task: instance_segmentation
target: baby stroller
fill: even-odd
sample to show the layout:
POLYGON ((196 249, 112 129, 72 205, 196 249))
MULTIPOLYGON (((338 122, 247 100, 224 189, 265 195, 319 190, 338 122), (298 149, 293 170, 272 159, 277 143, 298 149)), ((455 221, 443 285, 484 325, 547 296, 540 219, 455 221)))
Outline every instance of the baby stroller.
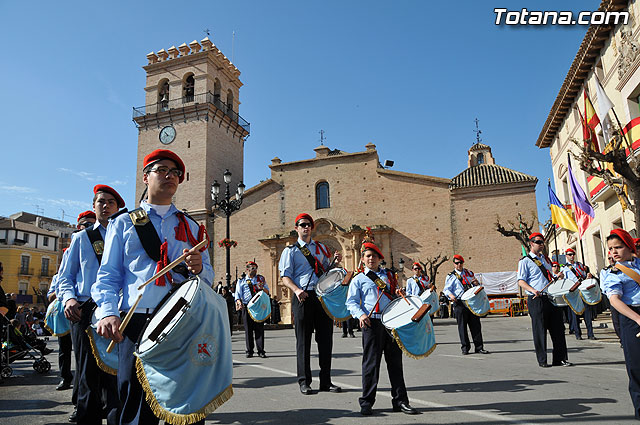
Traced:
POLYGON ((2 347, 0 351, 0 374, 3 378, 7 378, 11 376, 13 371, 9 365, 15 361, 27 358, 34 360, 33 367, 35 371, 41 374, 47 373, 51 369, 51 365, 44 356, 52 352, 52 350, 46 347, 46 342, 41 340, 32 332, 27 332, 23 334, 7 320, 4 316, 0 316, 2 323, 2 347))

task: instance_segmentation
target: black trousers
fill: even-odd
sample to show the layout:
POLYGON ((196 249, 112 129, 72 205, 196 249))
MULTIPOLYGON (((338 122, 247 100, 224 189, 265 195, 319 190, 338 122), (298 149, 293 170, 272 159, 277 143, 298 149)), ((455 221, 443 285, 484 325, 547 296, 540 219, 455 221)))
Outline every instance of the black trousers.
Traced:
POLYGON ((258 323, 253 320, 248 312, 246 304, 244 305, 242 311, 245 335, 246 353, 249 354, 253 354, 254 350, 254 335, 258 353, 265 353, 264 346, 264 323, 262 322, 258 323))
POLYGON ((609 307, 611 315, 612 322, 614 329, 614 330, 619 339, 621 339, 620 322, 620 314, 611 304, 609 307))
MULTIPOLYGON (((119 394, 122 405, 119 424, 124 425, 132 424, 139 425, 157 425, 160 421, 153 413, 145 399, 145 394, 136 375, 136 358, 134 354, 136 342, 142 331, 146 321, 149 316, 145 314, 134 314, 124 332, 123 341, 118 344, 119 361, 117 378, 119 394)), ((194 423, 204 425, 204 420, 194 423)))
POLYGON ((351 317, 343 322, 342 323, 342 327, 343 335, 346 336, 348 332, 350 335, 354 335, 354 331, 355 327, 356 319, 355 319, 351 317))
POLYGON ((371 319, 371 327, 363 327, 362 332, 363 355, 362 364, 362 379, 363 393, 359 400, 360 407, 372 407, 375 401, 379 377, 382 354, 384 354, 388 374, 391 385, 392 405, 395 409, 399 404, 403 402, 408 404, 408 396, 403 376, 402 351, 383 325, 379 319, 371 319))
POLYGON ((585 309, 582 315, 578 316, 570 307, 567 307, 568 311, 570 330, 573 330, 576 337, 582 337, 582 332, 580 326, 581 322, 581 318, 584 317, 585 326, 587 330, 587 337, 593 337, 594 333, 592 324, 593 318, 593 307, 589 305, 585 304, 585 309))
POLYGON ((458 331, 461 344, 461 349, 464 353, 470 351, 470 342, 467 330, 467 326, 471 332, 472 339, 474 344, 475 351, 483 350, 483 340, 482 336, 480 318, 472 313, 461 300, 457 300, 454 304, 454 315, 455 315, 458 327, 458 331))
POLYGON ((86 314, 91 315, 90 311, 82 310, 83 320, 71 324, 71 334, 76 354, 77 418, 77 424, 102 424, 102 418, 106 416, 108 425, 117 425, 119 403, 115 377, 104 372, 99 368, 91 349, 89 337, 86 332, 87 319, 86 314))
POLYGON ((547 332, 548 330, 553 344, 553 363, 556 364, 564 360, 568 360, 566 342, 564 332, 564 327, 562 309, 553 305, 546 296, 542 296, 538 297, 528 296, 528 308, 531 319, 532 325, 533 340, 538 363, 547 363, 547 332))
POLYGON ((72 344, 72 340, 71 333, 58 338, 59 348, 58 360, 59 364, 60 375, 62 379, 66 382, 71 383, 73 380, 73 373, 71 372, 72 344))
POLYGON ((297 296, 293 295, 292 308, 294 316, 294 327, 296 338, 297 372, 298 383, 310 385, 312 381, 310 361, 311 343, 311 337, 315 330, 315 340, 318 348, 320 372, 319 377, 321 389, 331 386, 331 368, 333 321, 324 310, 314 291, 308 291, 309 295, 303 303, 299 302, 297 296))
MULTIPOLYGON (((621 314, 619 315, 620 323, 621 341, 623 346, 623 350, 625 358, 626 367, 629 379, 629 391, 634 408, 634 414, 636 419, 640 419, 640 338, 635 337, 640 330, 640 326, 634 321, 621 314)), ((640 308, 636 307, 631 307, 635 312, 640 314, 640 308)))

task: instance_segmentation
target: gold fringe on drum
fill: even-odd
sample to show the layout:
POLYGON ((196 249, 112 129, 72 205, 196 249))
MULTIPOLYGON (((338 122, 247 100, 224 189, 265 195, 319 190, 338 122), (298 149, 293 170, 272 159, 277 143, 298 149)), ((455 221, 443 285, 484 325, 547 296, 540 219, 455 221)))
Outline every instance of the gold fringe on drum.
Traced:
POLYGON ((258 323, 260 323, 264 322, 270 318, 271 316, 271 312, 265 319, 261 320, 256 320, 251 312, 251 310, 247 309, 247 311, 252 319, 253 320, 258 323))
POLYGON ((411 358, 416 359, 420 359, 428 357, 435 349, 437 346, 437 344, 434 344, 433 347, 424 354, 418 355, 412 353, 408 351, 400 339, 395 329, 392 329, 391 332, 394 339, 404 354, 411 358))
POLYGON ((488 310, 486 314, 480 315, 474 312, 470 307, 467 300, 463 300, 465 304, 471 313, 479 317, 484 317, 488 315, 489 313, 489 311, 488 310))
MULTIPOLYGON (((581 311, 577 311, 571 304, 567 299, 566 295, 562 295, 563 299, 565 302, 577 316, 583 314, 585 309, 583 303, 583 308, 581 311)), ((581 296, 580 297, 581 299, 581 296)))
POLYGON ((88 328, 84 331, 88 334, 92 353, 94 357, 99 368, 103 371, 113 376, 117 376, 117 370, 107 365, 100 357, 98 349, 96 345, 95 340, 90 328, 88 328))
POLYGON ((322 297, 319 297, 320 299, 321 304, 324 310, 330 318, 332 318, 334 321, 343 322, 351 318, 351 315, 350 314, 343 318, 338 318, 333 315, 326 306, 324 302, 322 301, 322 297))
POLYGON ((164 409, 157 401, 147 380, 142 362, 140 358, 136 358, 136 374, 141 385, 145 393, 145 398, 155 416, 160 419, 173 425, 188 425, 196 422, 200 420, 205 419, 208 414, 211 413, 221 406, 233 396, 233 389, 231 384, 212 399, 207 405, 195 412, 187 415, 173 413, 164 409))
POLYGON ((67 331, 61 334, 55 334, 52 329, 48 326, 46 322, 46 318, 45 317, 44 326, 45 328, 52 336, 57 337, 61 337, 65 336, 70 333, 70 330, 67 331))

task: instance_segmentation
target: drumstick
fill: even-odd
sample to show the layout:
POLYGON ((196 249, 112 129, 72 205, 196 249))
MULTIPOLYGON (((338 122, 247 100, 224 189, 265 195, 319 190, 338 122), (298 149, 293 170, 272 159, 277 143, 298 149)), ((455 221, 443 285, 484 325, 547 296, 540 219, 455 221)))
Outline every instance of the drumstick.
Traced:
MULTIPOLYGON (((187 252, 182 255, 161 270, 143 284, 138 287, 138 291, 142 289, 150 283, 163 276, 187 257, 191 253, 187 252)), ((119 329, 120 335, 124 331, 142 298, 142 293, 140 293, 135 302, 128 312, 124 319, 121 323, 119 329)), ((199 249, 207 243, 207 239, 204 239, 191 249, 199 249)), ((107 348, 107 353, 111 352, 115 346, 116 342, 112 340, 107 348)))
MULTIPOLYGON (((540 292, 542 292, 546 289, 553 283, 557 280, 552 280, 554 281, 550 281, 540 292)), ((533 298, 535 298, 538 296, 536 295, 535 294, 533 298)))
POLYGON ((383 291, 380 291, 378 296, 376 302, 367 316, 369 318, 378 305, 382 295, 383 295, 383 291))
POLYGON ((399 293, 402 297, 407 303, 408 305, 412 305, 411 304, 405 296, 402 290, 398 291, 399 293))

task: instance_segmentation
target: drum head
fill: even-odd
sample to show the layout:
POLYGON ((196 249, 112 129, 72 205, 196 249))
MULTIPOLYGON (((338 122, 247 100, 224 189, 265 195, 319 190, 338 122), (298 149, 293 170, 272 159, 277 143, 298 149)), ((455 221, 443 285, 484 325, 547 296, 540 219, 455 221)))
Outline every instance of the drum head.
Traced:
POLYGON ((264 293, 264 291, 260 290, 262 291, 257 292, 251 299, 247 305, 248 307, 252 307, 260 298, 264 293))
MULTIPOLYGON (((587 289, 588 288, 594 285, 596 286, 594 287, 599 287, 598 283, 596 279, 585 279, 581 284, 578 289, 582 291, 586 291, 587 289)), ((595 290, 595 288, 592 288, 592 290, 595 290)))
POLYGON ((316 285, 316 291, 318 295, 325 295, 331 292, 341 285, 342 280, 344 279, 347 273, 345 269, 339 268, 334 268, 329 271, 320 277, 316 285))
POLYGON ((395 329, 406 324, 411 323, 411 319, 414 315, 424 303, 420 297, 411 295, 407 295, 406 298, 409 302, 409 304, 401 297, 392 300, 385 308, 382 313, 381 321, 384 326, 389 329, 395 329))
POLYGON ((461 297, 461 300, 469 300, 476 296, 476 291, 481 287, 477 286, 475 286, 465 291, 461 297))
POLYGON ((559 280, 549 285, 546 290, 550 296, 560 296, 565 294, 569 292, 570 288, 576 283, 568 279, 559 279, 559 280))
MULTIPOLYGON (((159 308, 157 308, 150 320, 145 327, 141 337, 137 352, 142 353, 153 347, 157 342, 149 339, 150 334, 152 333, 180 300, 183 299, 190 303, 195 296, 199 280, 195 278, 183 282, 180 286, 175 288, 164 301, 159 308)), ((162 330, 162 334, 168 334, 184 315, 183 309, 180 309, 177 313, 162 330)))

